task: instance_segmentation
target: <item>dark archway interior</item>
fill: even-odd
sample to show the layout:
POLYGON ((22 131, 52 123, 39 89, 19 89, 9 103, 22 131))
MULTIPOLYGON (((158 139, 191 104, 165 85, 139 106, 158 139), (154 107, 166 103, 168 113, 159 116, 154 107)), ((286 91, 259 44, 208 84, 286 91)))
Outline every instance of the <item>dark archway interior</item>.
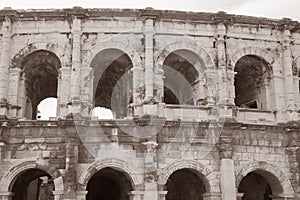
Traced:
POLYGON ((54 189, 54 184, 52 179, 50 175, 47 173, 41 170, 37 169, 30 169, 20 174, 15 181, 12 187, 12 191, 13 195, 12 200, 49 200, 54 199, 53 193, 54 189))
MULTIPOLYGON (((61 66, 59 58, 54 54, 48 51, 43 50, 39 50, 32 53, 26 56, 23 60, 21 66, 25 75, 25 79, 26 95, 31 102, 31 107, 32 111, 31 113, 32 119, 36 119, 37 115, 37 105, 44 99, 51 97, 57 97, 58 74, 58 70, 61 66)), ((26 106, 26 112, 30 112, 28 110, 28 106, 26 106)))
POLYGON ((273 194, 272 193, 271 186, 263 176, 257 173, 253 172, 251 172, 244 177, 241 182, 238 189, 238 192, 243 193, 244 193, 242 200, 269 200, 273 199, 269 196, 273 194))
POLYGON ((201 200, 203 199, 203 195, 206 191, 206 189, 204 183, 201 179, 194 171, 187 169, 182 169, 173 173, 168 180, 165 188, 168 192, 166 196, 166 200, 189 200, 194 199, 201 200))
POLYGON ((128 194, 132 189, 131 183, 130 182, 125 174, 125 173, 115 170, 111 168, 104 168, 97 173, 92 177, 88 183, 87 187, 87 191, 88 191, 86 199, 89 200, 129 200, 129 196, 128 194))
POLYGON ((130 102, 132 98, 132 90, 133 86, 132 79, 132 74, 130 70, 133 65, 130 58, 127 54, 120 50, 114 49, 108 49, 102 51, 98 53, 92 61, 91 66, 94 70, 94 79, 93 83, 94 87, 94 107, 100 106, 105 108, 110 109, 115 113, 117 118, 121 118, 127 116, 127 107, 130 102))
POLYGON ((164 75, 165 76, 164 83, 164 102, 167 104, 183 104, 194 105, 195 95, 193 90, 199 82, 199 73, 194 66, 201 63, 199 57, 194 53, 190 51, 186 50, 178 50, 169 54, 166 58, 163 65, 164 75))
POLYGON ((239 59, 235 67, 235 73, 236 71, 234 86, 235 84, 235 92, 236 96, 235 101, 236 106, 250 108, 260 108, 264 109, 266 104, 263 99, 264 93, 263 95, 263 90, 266 85, 270 80, 271 74, 271 70, 267 62, 261 58, 254 55, 246 55, 239 59))

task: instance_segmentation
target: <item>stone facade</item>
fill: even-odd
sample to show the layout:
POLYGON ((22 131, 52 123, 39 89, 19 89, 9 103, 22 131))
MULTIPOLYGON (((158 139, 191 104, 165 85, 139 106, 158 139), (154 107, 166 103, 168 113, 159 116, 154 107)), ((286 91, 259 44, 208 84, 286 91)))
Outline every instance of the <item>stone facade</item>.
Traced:
POLYGON ((218 200, 253 199, 293 200, 300 199, 300 125, 299 121, 300 97, 299 81, 300 57, 300 23, 286 18, 280 20, 232 15, 223 12, 213 13, 200 13, 152 10, 84 9, 76 7, 72 9, 54 10, 18 10, 6 9, 0 10, 0 114, 1 118, 0 153, 0 199, 56 199, 164 200, 185 200, 189 199, 218 200), (57 97, 57 117, 46 121, 36 120, 38 104, 47 97, 57 97), (115 120, 99 120, 91 115, 92 109, 98 106, 111 109, 115 116, 115 120))

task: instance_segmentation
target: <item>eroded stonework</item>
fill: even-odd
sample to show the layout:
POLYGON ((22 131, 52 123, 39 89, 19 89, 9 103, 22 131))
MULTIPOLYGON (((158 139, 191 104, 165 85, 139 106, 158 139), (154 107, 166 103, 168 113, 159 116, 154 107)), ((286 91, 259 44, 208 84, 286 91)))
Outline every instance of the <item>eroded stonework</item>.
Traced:
POLYGON ((0 11, 0 117, 0 200, 43 199, 65 199, 88 200, 92 199, 119 200, 186 200, 190 199, 217 200, 243 199, 248 200, 298 200, 300 196, 300 123, 299 119, 300 99, 299 79, 300 75, 300 23, 286 18, 279 20, 233 15, 222 12, 214 13, 199 13, 155 10, 150 8, 140 10, 100 9, 84 9, 77 7, 71 9, 53 10, 14 10, 7 8, 0 11), (57 116, 48 120, 37 120, 39 103, 49 97, 57 98, 57 116), (91 116, 94 107, 103 107, 112 110, 114 119, 106 120, 91 116))

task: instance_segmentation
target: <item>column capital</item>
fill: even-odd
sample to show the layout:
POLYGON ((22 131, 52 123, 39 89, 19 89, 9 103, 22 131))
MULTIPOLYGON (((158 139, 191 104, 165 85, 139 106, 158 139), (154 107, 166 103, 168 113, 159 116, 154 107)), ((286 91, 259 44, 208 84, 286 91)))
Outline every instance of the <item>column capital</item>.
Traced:
POLYGON ((146 147, 147 153, 149 153, 154 152, 156 148, 158 145, 156 142, 152 141, 149 141, 141 143, 146 147))
POLYGON ((233 150, 231 143, 232 139, 233 138, 227 137, 221 137, 218 144, 217 143, 217 147, 219 151, 219 155, 221 159, 226 158, 226 159, 230 159, 232 158, 233 150))

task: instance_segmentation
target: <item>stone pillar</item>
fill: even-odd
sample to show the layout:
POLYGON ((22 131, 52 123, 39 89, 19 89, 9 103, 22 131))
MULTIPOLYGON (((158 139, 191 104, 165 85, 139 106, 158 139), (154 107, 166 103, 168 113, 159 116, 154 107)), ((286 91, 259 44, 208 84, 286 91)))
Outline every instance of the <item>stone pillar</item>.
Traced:
POLYGON ((154 97, 153 94, 153 89, 154 71, 153 52, 154 29, 153 19, 146 19, 145 22, 144 32, 145 36, 145 103, 147 103, 151 102, 154 97))
POLYGON ((158 186, 156 180, 156 175, 157 167, 155 162, 154 162, 156 154, 156 148, 158 145, 156 142, 152 141, 147 141, 149 142, 144 142, 143 145, 145 145, 146 149, 145 160, 145 173, 144 171, 145 177, 145 188, 144 199, 142 200, 158 200, 158 186))
POLYGON ((144 191, 132 191, 127 195, 131 196, 128 198, 131 200, 143 200, 144 198, 143 199, 144 191))
POLYGON ((60 70, 59 84, 58 91, 58 104, 57 102, 58 112, 57 117, 60 118, 65 118, 68 113, 68 109, 67 105, 70 100, 70 86, 71 72, 71 68, 67 67, 62 67, 60 70))
POLYGON ((19 111, 21 107, 19 104, 19 93, 20 75, 21 69, 17 68, 14 68, 10 70, 9 86, 8 97, 10 105, 9 114, 10 117, 17 117, 18 115, 18 111, 19 111))
POLYGON ((221 161, 220 165, 221 177, 222 198, 222 200, 231 200, 236 198, 236 194, 235 190, 236 188, 235 184, 235 180, 234 161, 230 158, 222 158, 221 161))
POLYGON ((212 69, 206 69, 205 74, 205 75, 207 82, 207 104, 210 106, 214 106, 215 104, 216 96, 217 84, 218 76, 217 71, 216 71, 212 69))
POLYGON ((278 122, 283 122, 285 121, 283 111, 285 106, 285 102, 284 85, 284 77, 282 76, 280 71, 274 71, 273 69, 273 74, 274 94, 272 95, 274 99, 275 109, 277 111, 276 118, 278 122))
POLYGON ((283 50, 282 57, 282 61, 284 70, 285 84, 285 95, 286 109, 288 116, 288 120, 296 120, 295 105, 294 89, 293 78, 293 74, 292 70, 293 60, 291 52, 290 40, 291 34, 289 30, 283 30, 282 37, 282 46, 283 50))
POLYGON ((76 200, 85 200, 86 198, 86 194, 87 196, 88 191, 77 191, 76 194, 76 200))
POLYGON ((0 59, 0 117, 5 117, 7 116, 7 112, 8 106, 7 101, 8 83, 10 59, 11 41, 11 20, 7 17, 5 21, 3 22, 2 27, 2 53, 0 59))
POLYGON ((229 75, 227 75, 227 71, 226 40, 226 28, 224 24, 220 22, 217 26, 216 34, 215 39, 215 45, 217 52, 217 62, 218 70, 217 68, 218 76, 218 87, 216 97, 220 117, 225 118, 232 118, 233 116, 234 96, 232 99, 232 84, 234 87, 234 76, 233 78, 233 82, 230 82, 231 80, 229 76, 232 75, 230 70, 228 70, 229 75), (230 84, 227 83, 229 82, 230 84))
POLYGON ((219 145, 218 143, 219 154, 221 159, 220 162, 221 182, 222 200, 235 200, 236 198, 236 194, 235 175, 234 162, 232 159, 232 148, 231 143, 232 137, 221 137, 219 145))
POLYGON ((164 72, 161 66, 156 65, 154 72, 155 72, 154 75, 154 96, 157 101, 161 103, 163 99, 164 93, 164 79, 163 81, 164 72))
POLYGON ((14 194, 11 192, 0 192, 0 200, 11 200, 14 194))
POLYGON ((78 159, 78 148, 76 134, 76 128, 74 127, 69 127, 67 128, 66 149, 66 154, 65 175, 65 183, 64 188, 65 190, 64 199, 67 200, 75 199, 77 195, 76 192, 77 173, 78 159))
POLYGON ((227 101, 229 105, 235 105, 235 87, 234 83, 235 77, 236 72, 231 68, 230 70, 228 67, 227 72, 227 92, 228 98, 227 96, 227 101))
POLYGON ((89 117, 92 108, 93 100, 93 93, 91 89, 93 88, 92 81, 90 81, 88 80, 93 80, 93 77, 92 68, 88 67, 85 67, 80 69, 80 76, 81 76, 80 80, 85 80, 88 82, 84 83, 81 83, 81 95, 80 93, 82 105, 81 111, 81 115, 85 117, 89 117))
POLYGON ((19 113, 17 114, 21 117, 25 118, 26 114, 27 97, 26 95, 25 78, 25 73, 24 73, 20 75, 19 88, 18 92, 19 98, 19 103, 18 103, 21 107, 19 113))
POLYGON ((80 78, 81 58, 81 48, 80 41, 82 32, 81 29, 81 20, 76 18, 73 19, 72 28, 73 45, 72 56, 72 62, 71 81, 71 99, 73 111, 72 110, 73 114, 78 113, 82 110, 74 107, 81 106, 77 104, 79 103, 81 99, 80 92, 80 78))
POLYGON ((129 105, 133 110, 133 116, 138 116, 142 115, 142 110, 143 110, 141 106, 143 102, 145 93, 144 88, 145 90, 144 73, 144 68, 143 70, 142 66, 135 66, 130 70, 132 70, 133 76, 133 100, 131 105, 129 105))
POLYGON ((223 105, 227 104, 227 91, 226 82, 227 84, 226 75, 226 53, 225 49, 226 29, 225 25, 221 23, 217 25, 217 29, 215 39, 215 45, 217 52, 217 63, 219 75, 219 82, 218 87, 219 85, 218 92, 218 104, 222 104, 223 105))

